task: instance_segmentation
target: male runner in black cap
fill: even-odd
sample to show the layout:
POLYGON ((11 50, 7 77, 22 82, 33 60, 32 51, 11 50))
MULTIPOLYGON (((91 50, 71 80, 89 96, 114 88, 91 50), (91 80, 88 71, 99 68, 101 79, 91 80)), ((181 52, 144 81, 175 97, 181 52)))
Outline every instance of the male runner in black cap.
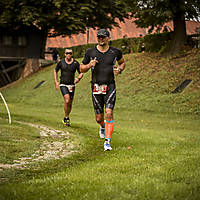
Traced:
POLYGON ((121 50, 113 47, 109 46, 110 33, 105 29, 100 29, 97 33, 98 46, 88 49, 85 54, 84 58, 80 67, 80 71, 83 73, 87 72, 90 68, 92 71, 92 79, 91 83, 92 93, 92 99, 95 112, 96 116, 96 120, 99 125, 100 123, 100 137, 105 138, 104 147, 104 151, 112 150, 110 143, 114 127, 113 110, 115 105, 116 95, 116 90, 114 76, 119 74, 123 71, 125 67, 125 63, 122 54, 121 50), (104 122, 104 105, 105 107, 105 120, 104 122), (117 60, 118 66, 115 65, 117 60))

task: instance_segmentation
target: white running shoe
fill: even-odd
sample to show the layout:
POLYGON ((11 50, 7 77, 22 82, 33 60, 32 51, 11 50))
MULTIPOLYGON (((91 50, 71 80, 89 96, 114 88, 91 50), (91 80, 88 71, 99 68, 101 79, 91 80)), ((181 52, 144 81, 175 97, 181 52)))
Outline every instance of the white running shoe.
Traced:
POLYGON ((111 151, 112 149, 110 145, 110 142, 109 141, 105 141, 104 144, 104 151, 111 151))
POLYGON ((99 132, 100 138, 104 139, 105 137, 105 127, 101 127, 100 125, 100 129, 99 132))

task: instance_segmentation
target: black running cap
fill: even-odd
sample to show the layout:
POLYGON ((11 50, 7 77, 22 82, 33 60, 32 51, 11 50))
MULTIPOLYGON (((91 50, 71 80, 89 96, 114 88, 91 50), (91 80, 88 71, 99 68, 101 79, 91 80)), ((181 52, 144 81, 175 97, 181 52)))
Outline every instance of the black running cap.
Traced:
POLYGON ((109 37, 110 35, 109 31, 108 31, 105 29, 100 29, 99 31, 98 29, 97 36, 97 37, 100 36, 109 37))

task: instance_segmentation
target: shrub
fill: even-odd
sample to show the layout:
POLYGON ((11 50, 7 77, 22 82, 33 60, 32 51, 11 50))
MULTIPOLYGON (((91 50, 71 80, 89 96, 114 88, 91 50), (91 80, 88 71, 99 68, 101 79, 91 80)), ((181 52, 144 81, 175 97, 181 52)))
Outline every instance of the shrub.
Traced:
MULTIPOLYGON (((121 38, 123 39, 112 40, 108 43, 112 46, 121 49, 123 54, 135 53, 144 51, 151 52, 158 52, 162 53, 166 50, 170 40, 171 40, 172 36, 172 32, 165 32, 163 33, 155 34, 151 34, 147 35, 143 38, 140 37, 136 38, 121 38)), ((75 58, 79 58, 83 57, 87 49, 95 46, 97 44, 86 44, 84 45, 80 45, 71 47, 75 58)), ((64 58, 64 52, 66 48, 60 48, 59 50, 59 54, 60 58, 64 58)))
POLYGON ((167 45, 167 43, 171 40, 173 32, 166 32, 162 33, 156 34, 151 34, 147 35, 144 37, 145 51, 150 52, 158 52, 162 49, 164 49, 167 45))
MULTIPOLYGON (((110 46, 112 46, 121 49, 123 54, 126 54, 138 52, 139 48, 138 47, 140 44, 141 38, 121 38, 123 39, 112 40, 109 42, 110 46)), ((70 47, 68 48, 72 48, 73 52, 75 58, 79 58, 83 57, 87 49, 90 48, 94 47, 97 44, 84 44, 86 45, 81 45, 70 47)), ((64 58, 65 55, 64 54, 66 48, 60 48, 58 49, 60 58, 64 58)))

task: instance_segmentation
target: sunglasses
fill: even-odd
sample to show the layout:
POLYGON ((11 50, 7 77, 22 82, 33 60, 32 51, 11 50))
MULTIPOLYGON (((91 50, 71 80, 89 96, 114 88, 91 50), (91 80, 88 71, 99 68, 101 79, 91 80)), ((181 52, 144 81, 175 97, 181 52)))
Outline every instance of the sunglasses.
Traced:
POLYGON ((64 54, 68 54, 72 55, 72 52, 67 52, 64 54))
POLYGON ((100 36, 102 35, 96 37, 99 39, 103 39, 107 37, 108 36, 100 36))

